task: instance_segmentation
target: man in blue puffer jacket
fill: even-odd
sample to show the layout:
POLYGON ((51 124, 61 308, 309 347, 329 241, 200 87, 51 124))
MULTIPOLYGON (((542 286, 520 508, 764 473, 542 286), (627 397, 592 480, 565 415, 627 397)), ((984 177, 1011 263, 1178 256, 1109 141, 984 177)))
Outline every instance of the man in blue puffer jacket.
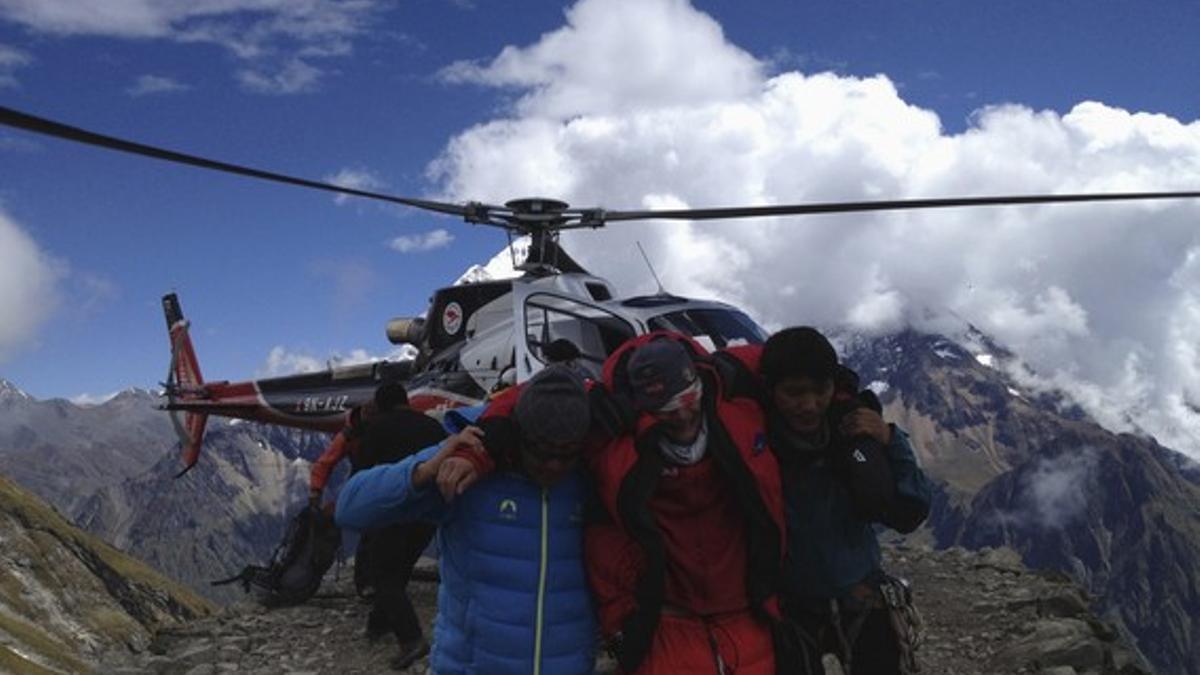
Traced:
POLYGON ((470 426, 481 409, 448 411, 445 424, 453 436, 402 461, 358 473, 345 484, 338 499, 336 517, 339 526, 362 530, 408 520, 436 521, 441 580, 431 662, 433 674, 586 675, 593 671, 597 632, 594 608, 584 572, 582 526, 588 483, 578 462, 589 423, 588 402, 582 379, 567 368, 551 366, 524 384, 514 410, 521 450, 512 470, 496 471, 464 491, 448 490, 450 499, 439 490, 437 475, 445 459, 467 447, 480 447, 480 430, 470 426))

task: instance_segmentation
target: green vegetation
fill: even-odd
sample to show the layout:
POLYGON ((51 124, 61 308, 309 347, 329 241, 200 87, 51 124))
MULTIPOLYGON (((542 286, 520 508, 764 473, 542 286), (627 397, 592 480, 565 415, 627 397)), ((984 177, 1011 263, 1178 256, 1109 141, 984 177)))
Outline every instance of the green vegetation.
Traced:
POLYGON ((19 655, 3 645, 0 645, 0 672, 6 672, 19 673, 31 675, 57 675, 57 671, 50 670, 19 655))
POLYGON ((16 536, 10 538, 4 555, 18 564, 0 571, 0 634, 8 636, 10 646, 0 645, 0 672, 29 673, 89 673, 88 655, 75 636, 45 619, 60 609, 40 606, 29 594, 38 587, 62 594, 58 601, 82 629, 114 647, 140 635, 145 636, 171 620, 204 616, 216 610, 210 602, 125 554, 76 528, 47 504, 0 475, 0 522, 14 526, 16 536), (24 653, 46 665, 31 662, 24 653))
POLYGON ((207 615, 216 609, 213 604, 179 583, 169 579, 133 558, 76 528, 51 507, 0 475, 0 506, 22 521, 31 531, 44 533, 79 552, 91 552, 101 564, 134 584, 159 589, 165 592, 188 613, 195 616, 207 615))
MULTIPOLYGON (((6 633, 22 645, 54 664, 59 665, 73 672, 85 672, 87 667, 69 648, 40 629, 17 618, 0 613, 0 632, 6 633)), ((12 658, 20 659, 22 663, 28 664, 28 661, 11 650, 5 649, 12 658)), ((8 672, 32 672, 26 669, 13 668, 8 672)), ((4 658, 0 652, 0 659, 4 658)))

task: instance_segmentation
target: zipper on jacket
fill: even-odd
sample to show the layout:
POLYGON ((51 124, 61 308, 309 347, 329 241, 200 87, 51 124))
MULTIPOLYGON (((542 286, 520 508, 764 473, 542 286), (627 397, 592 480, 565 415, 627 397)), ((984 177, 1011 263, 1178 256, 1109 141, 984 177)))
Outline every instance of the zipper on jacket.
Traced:
POLYGON ((541 537, 540 558, 536 616, 534 655, 534 675, 541 675, 542 643, 542 638, 544 622, 544 606, 548 556, 548 513, 549 509, 548 490, 543 486, 541 504, 541 537))

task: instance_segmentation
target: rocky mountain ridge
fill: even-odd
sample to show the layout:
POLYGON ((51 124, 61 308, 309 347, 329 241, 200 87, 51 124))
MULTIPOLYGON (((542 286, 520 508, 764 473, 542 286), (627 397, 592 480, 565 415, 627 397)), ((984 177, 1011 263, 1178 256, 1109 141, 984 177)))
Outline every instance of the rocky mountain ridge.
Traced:
POLYGON ((174 432, 166 415, 156 409, 160 399, 148 390, 128 389, 97 405, 78 405, 62 399, 38 401, 9 383, 0 402, 0 472, 45 499, 79 526, 216 600, 231 601, 241 596, 229 588, 212 589, 207 582, 238 572, 243 564, 266 561, 273 551, 289 517, 305 500, 310 462, 324 449, 328 435, 224 419, 211 420, 201 463, 178 480, 179 462, 174 432))
POLYGON ((24 673, 86 673, 107 651, 145 649, 156 631, 164 626, 202 617, 214 611, 215 607, 187 589, 66 522, 52 507, 4 477, 0 477, 0 671, 24 673))

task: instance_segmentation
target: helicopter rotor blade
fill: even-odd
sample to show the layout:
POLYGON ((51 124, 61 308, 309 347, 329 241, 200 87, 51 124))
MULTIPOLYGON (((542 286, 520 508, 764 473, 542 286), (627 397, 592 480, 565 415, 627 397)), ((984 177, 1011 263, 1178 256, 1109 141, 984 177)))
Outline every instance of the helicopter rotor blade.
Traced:
POLYGON ((54 137, 109 149, 191 166, 303 187, 400 204, 460 217, 481 224, 497 224, 486 219, 489 211, 504 208, 483 204, 460 205, 421 199, 403 197, 353 188, 281 174, 197 156, 100 134, 0 106, 0 124, 54 137))
POLYGON ((1200 198, 1200 191, 1177 191, 1173 192, 1146 192, 989 196, 929 199, 818 203, 807 204, 636 211, 596 211, 591 213, 606 222, 658 219, 687 220, 710 220, 773 216, 825 214, 983 206, 1158 200, 1200 198))
POLYGON ((77 142, 177 163, 265 180, 404 205, 460 217, 469 223, 489 225, 525 233, 535 230, 556 230, 603 227, 606 222, 660 219, 683 220, 714 220, 759 217, 929 209, 983 206, 1187 199, 1200 198, 1200 191, 1142 192, 995 196, 821 203, 687 209, 612 211, 599 208, 571 209, 542 213, 515 210, 511 205, 502 206, 473 202, 463 205, 404 197, 340 186, 205 158, 100 134, 0 106, 0 124, 77 142))

